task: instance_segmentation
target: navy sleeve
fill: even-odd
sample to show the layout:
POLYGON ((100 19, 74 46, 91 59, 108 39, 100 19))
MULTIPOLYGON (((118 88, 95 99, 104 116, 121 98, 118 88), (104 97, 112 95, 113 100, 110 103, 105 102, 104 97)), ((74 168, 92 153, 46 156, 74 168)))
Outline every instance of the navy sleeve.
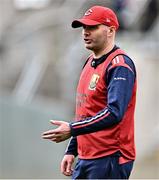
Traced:
POLYGON ((108 128, 113 126, 119 123, 122 119, 126 110, 132 95, 135 79, 136 75, 135 74, 135 68, 133 64, 129 58, 125 57, 124 56, 125 61, 124 65, 114 66, 110 67, 106 74, 106 79, 108 87, 107 100, 107 105, 103 110, 99 112, 94 116, 90 118, 88 118, 84 120, 79 121, 70 123, 71 131, 72 136, 76 136, 80 135, 94 132, 108 128))
POLYGON ((65 151, 65 154, 70 154, 75 156, 76 157, 78 153, 77 152, 77 138, 75 137, 71 137, 70 141, 69 142, 65 151))

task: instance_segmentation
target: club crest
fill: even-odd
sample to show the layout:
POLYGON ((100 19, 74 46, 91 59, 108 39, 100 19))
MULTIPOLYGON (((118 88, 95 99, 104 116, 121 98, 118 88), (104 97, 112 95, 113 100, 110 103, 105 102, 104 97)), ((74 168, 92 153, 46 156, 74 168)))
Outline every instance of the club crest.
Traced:
POLYGON ((90 82, 89 87, 90 90, 95 90, 96 88, 96 86, 100 76, 97 74, 93 74, 93 75, 90 82))

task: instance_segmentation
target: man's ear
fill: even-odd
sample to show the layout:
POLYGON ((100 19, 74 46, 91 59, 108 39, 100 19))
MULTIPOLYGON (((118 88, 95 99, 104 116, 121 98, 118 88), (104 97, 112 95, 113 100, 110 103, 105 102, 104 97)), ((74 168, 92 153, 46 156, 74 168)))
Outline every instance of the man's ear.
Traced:
POLYGON ((116 27, 113 26, 109 27, 108 34, 110 36, 112 36, 115 32, 115 28, 116 27))

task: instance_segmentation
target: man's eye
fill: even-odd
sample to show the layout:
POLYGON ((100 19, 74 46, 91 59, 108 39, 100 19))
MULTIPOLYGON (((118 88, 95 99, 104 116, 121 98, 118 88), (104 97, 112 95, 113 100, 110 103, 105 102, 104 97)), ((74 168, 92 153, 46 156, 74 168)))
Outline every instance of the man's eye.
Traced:
POLYGON ((90 26, 89 29, 92 30, 98 29, 98 28, 97 24, 96 26, 90 26))
POLYGON ((99 26, 98 25, 92 26, 84 26, 83 24, 83 28, 89 30, 94 30, 98 29, 99 26))

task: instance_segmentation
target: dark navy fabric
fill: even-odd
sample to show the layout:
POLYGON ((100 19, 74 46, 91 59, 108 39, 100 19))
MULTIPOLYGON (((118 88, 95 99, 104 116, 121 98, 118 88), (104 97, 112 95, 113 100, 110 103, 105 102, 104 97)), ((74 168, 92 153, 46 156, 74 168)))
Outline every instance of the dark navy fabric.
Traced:
POLYGON ((128 179, 131 173, 133 165, 133 161, 119 165, 119 156, 116 155, 112 156, 114 155, 110 156, 109 156, 97 159, 90 160, 78 159, 75 168, 73 172, 72 179, 128 179))
POLYGON ((67 147, 65 151, 65 154, 70 154, 75 156, 75 158, 78 154, 77 149, 77 137, 71 137, 70 142, 69 142, 67 147))

